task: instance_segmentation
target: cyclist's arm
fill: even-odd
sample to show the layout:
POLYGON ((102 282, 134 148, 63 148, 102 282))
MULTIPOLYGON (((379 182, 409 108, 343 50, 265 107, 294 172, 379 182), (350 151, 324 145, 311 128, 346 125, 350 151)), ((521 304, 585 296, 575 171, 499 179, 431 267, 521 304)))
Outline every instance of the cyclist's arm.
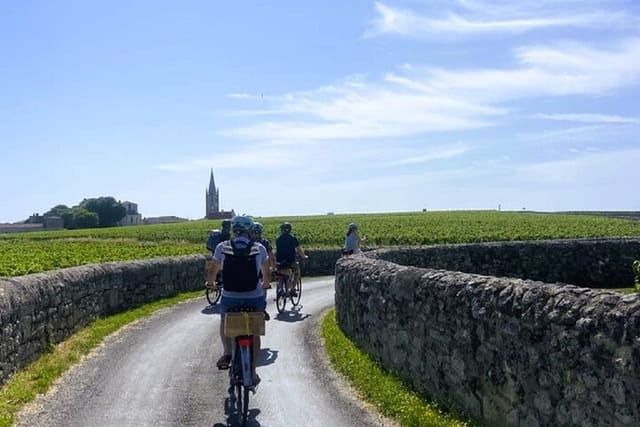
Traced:
POLYGON ((269 259, 268 256, 264 261, 261 266, 261 269, 263 281, 263 288, 268 287, 270 282, 271 274, 269 259))
POLYGON ((271 270, 275 270, 276 268, 276 263, 275 256, 272 250, 270 251, 268 251, 268 263, 271 270))
POLYGON ((296 252, 299 258, 303 259, 307 259, 308 258, 305 254, 303 249, 301 246, 297 246, 296 248, 296 252))
POLYGON ((210 262, 208 263, 207 282, 211 284, 215 284, 217 275, 221 268, 221 263, 216 258, 212 258, 210 262))

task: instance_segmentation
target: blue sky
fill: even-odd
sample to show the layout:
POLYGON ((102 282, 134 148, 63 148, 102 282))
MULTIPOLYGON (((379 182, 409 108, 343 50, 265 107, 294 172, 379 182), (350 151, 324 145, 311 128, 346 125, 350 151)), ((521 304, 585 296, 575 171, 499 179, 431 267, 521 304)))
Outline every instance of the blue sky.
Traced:
POLYGON ((548 210, 639 210, 640 144, 640 3, 630 0, 417 1, 130 1, 96 2, 72 1, 0 2, 0 200, 0 223, 17 221, 61 203, 73 206, 86 197, 110 196, 136 202, 143 216, 174 215, 195 219, 204 216, 204 194, 212 167, 220 190, 221 207, 260 216, 360 212, 461 209, 548 210))

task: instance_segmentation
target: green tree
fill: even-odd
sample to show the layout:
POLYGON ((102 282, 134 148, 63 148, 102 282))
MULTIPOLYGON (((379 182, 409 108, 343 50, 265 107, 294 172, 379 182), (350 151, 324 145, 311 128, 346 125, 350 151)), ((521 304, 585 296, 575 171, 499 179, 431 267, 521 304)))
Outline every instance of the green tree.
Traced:
POLYGON ((89 211, 97 214, 99 219, 98 226, 103 227, 115 226, 126 214, 126 210, 124 206, 114 198, 109 196, 110 197, 104 197, 85 199, 79 204, 79 206, 89 211))
POLYGON ((69 210, 70 219, 69 221, 71 226, 68 228, 93 228, 98 227, 99 223, 99 217, 96 213, 79 206, 75 206, 69 210))

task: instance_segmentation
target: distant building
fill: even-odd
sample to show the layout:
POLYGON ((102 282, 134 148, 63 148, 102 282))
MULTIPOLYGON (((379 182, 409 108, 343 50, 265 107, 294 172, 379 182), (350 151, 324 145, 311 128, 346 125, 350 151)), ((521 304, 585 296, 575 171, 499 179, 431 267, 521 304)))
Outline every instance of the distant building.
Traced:
POLYGON ((211 169, 210 179, 209 186, 206 190, 206 198, 205 202, 206 204, 205 219, 221 219, 232 218, 235 214, 234 210, 226 211, 220 209, 219 200, 219 189, 215 185, 213 170, 211 169))
POLYGON ((63 219, 56 216, 43 216, 36 213, 27 218, 27 220, 15 223, 6 223, 0 224, 0 233, 13 233, 20 232, 39 231, 62 230, 64 227, 63 219))
POLYGON ((126 210, 126 214, 117 224, 123 226, 135 225, 139 225, 143 224, 142 215, 138 211, 138 205, 135 203, 129 201, 121 202, 126 210))
POLYGON ((160 224, 173 223, 186 222, 190 220, 188 219, 175 216, 162 216, 160 217, 153 217, 145 218, 144 217, 143 224, 160 224))
POLYGON ((19 232, 40 231, 44 231, 43 224, 23 223, 15 223, 14 224, 8 223, 4 223, 0 224, 0 233, 14 233, 19 232))

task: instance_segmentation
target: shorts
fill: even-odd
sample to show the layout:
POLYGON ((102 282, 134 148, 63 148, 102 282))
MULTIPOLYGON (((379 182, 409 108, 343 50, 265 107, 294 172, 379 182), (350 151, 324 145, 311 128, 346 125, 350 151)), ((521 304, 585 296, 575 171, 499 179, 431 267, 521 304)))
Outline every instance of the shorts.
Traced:
POLYGON ((299 276, 300 274, 300 266, 297 260, 292 262, 284 262, 278 263, 277 268, 277 269, 281 269, 289 268, 291 269, 293 274, 299 276))
POLYGON ((256 310, 254 311, 261 312, 266 309, 266 301, 264 296, 262 296, 251 298, 245 298, 229 297, 222 295, 220 302, 220 312, 223 316, 229 309, 236 308, 252 308, 256 310))

